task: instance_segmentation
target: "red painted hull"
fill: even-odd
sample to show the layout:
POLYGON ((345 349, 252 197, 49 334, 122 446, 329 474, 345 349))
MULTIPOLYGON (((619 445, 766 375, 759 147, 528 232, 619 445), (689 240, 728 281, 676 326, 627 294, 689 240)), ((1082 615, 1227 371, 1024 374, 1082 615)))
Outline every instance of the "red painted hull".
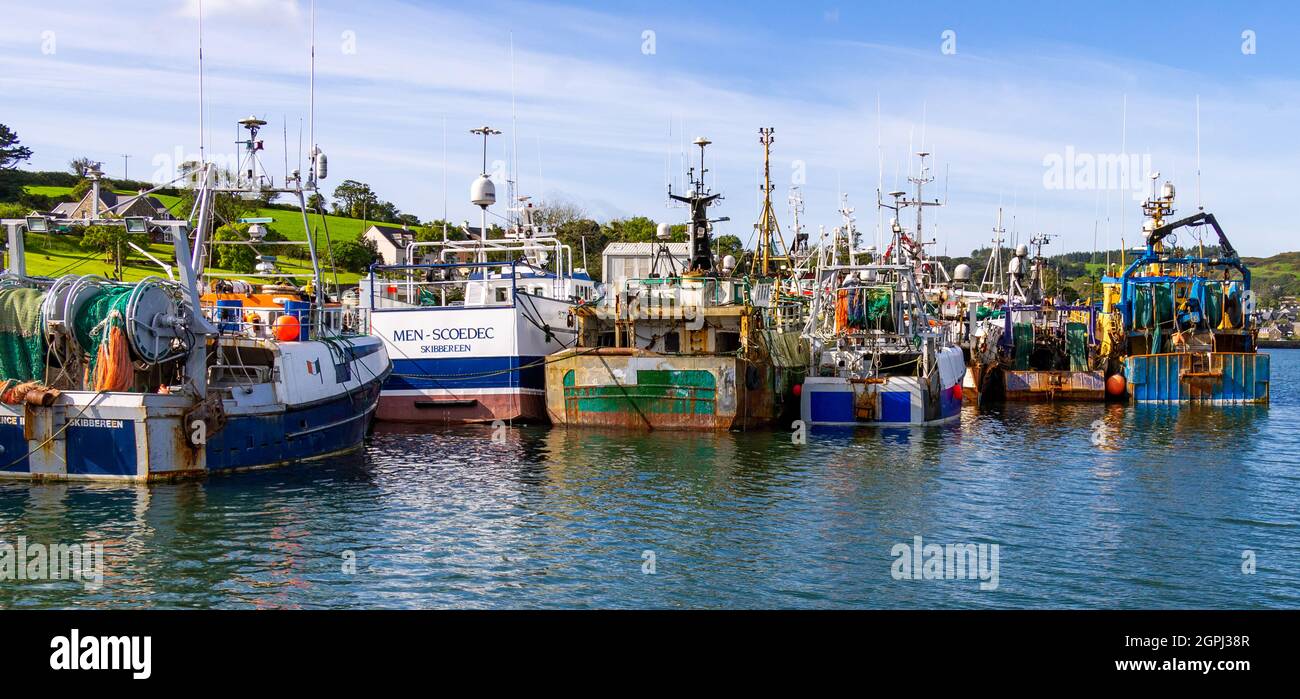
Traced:
POLYGON ((474 396, 465 400, 453 401, 445 397, 415 396, 381 396, 378 403, 376 418, 381 421, 412 423, 447 424, 490 423, 494 421, 534 423, 544 424, 548 422, 545 400, 545 396, 536 394, 505 393, 474 396))

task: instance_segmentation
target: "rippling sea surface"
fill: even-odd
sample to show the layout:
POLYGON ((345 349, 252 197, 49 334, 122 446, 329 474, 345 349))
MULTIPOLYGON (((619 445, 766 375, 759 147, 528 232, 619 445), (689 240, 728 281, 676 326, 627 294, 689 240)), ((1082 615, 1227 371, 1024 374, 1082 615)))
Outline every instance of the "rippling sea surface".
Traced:
POLYGON ((142 486, 0 483, 0 542, 103 543, 106 580, 96 591, 77 582, 0 581, 0 607, 467 608, 1267 608, 1300 607, 1300 350, 1273 353, 1272 403, 1269 407, 1185 408, 1115 405, 1014 405, 983 413, 968 405, 959 424, 906 430, 813 431, 805 445, 794 445, 789 432, 632 434, 530 427, 510 429, 495 443, 490 428, 378 429, 363 452, 323 462, 188 483, 142 486), (998 544, 998 587, 986 592, 973 580, 896 580, 891 572, 895 544, 912 544, 915 536, 930 544, 998 544))

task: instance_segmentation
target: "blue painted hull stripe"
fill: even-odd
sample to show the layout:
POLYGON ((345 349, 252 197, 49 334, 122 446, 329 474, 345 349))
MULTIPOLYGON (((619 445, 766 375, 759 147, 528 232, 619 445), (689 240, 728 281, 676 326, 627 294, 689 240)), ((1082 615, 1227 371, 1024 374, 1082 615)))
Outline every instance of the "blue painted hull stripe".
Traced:
POLYGON ((352 397, 344 394, 333 400, 277 414, 230 417, 224 428, 210 438, 207 448, 207 466, 209 471, 217 471, 265 466, 308 459, 353 448, 359 445, 364 438, 377 397, 379 382, 352 391, 352 397))
POLYGON ((503 356, 499 357, 448 358, 442 359, 393 359, 393 372, 383 387, 388 390, 478 388, 518 388, 544 390, 545 376, 543 357, 533 356, 503 356))

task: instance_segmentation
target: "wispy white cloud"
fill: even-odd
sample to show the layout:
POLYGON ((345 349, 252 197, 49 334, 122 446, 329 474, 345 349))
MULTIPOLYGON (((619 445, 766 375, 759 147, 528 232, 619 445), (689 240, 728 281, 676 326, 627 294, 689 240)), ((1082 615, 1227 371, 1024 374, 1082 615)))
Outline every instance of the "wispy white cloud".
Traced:
POLYGON ((228 16, 257 19, 262 21, 284 18, 297 18, 301 13, 300 3, 296 0, 184 0, 176 14, 181 17, 198 19, 201 11, 203 18, 228 16))

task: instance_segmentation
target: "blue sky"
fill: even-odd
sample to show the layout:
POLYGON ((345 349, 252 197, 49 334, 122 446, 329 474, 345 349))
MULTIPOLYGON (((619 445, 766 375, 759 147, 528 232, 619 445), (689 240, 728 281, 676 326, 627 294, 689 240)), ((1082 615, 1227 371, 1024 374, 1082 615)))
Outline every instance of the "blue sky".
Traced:
MULTIPOLYGON (((947 199, 926 233, 943 253, 962 254, 989 240, 999 204, 1020 241, 1037 231, 1059 234, 1057 252, 1134 242, 1141 221, 1135 192, 1076 176, 1071 187, 1051 178, 1052 165, 1074 152, 1073 165, 1090 172, 1088 158, 1116 157, 1122 149, 1179 186, 1181 213, 1196 209, 1196 99, 1201 99, 1201 197, 1246 255, 1300 249, 1289 207, 1300 154, 1295 127, 1300 121, 1300 11, 1283 3, 1236 7, 1229 3, 719 2, 571 3, 318 0, 317 140, 331 159, 327 193, 345 177, 371 183, 381 196, 424 218, 441 217, 445 203, 452 220, 477 219, 466 192, 480 165, 477 142, 467 130, 486 123, 507 132, 493 142, 489 160, 515 163, 522 193, 576 203, 600 220, 639 214, 678 223, 686 212, 665 206, 665 177, 681 181, 681 137, 709 136, 713 181, 727 196, 717 214, 732 218, 721 230, 748 239, 757 213, 758 127, 775 126, 774 167, 779 218, 788 226, 787 187, 800 180, 810 233, 838 223, 839 192, 846 192, 868 237, 881 220, 874 206, 879 181, 887 192, 903 183, 919 149, 934 151, 936 180, 927 193, 947 199), (944 31, 955 32, 955 52, 944 52, 944 31), (1254 53, 1243 53, 1247 32, 1254 32, 1254 53), (512 91, 518 124, 512 129, 512 91)), ((110 175, 120 175, 127 152, 132 178, 159 177, 197 150, 196 0, 117 2, 70 0, 11 7, 0 38, 0 115, 36 152, 32 167, 61 170, 76 155, 102 159, 110 175)), ((307 110, 308 0, 204 0, 208 144, 215 155, 233 151, 234 121, 253 112, 271 122, 264 134, 271 173, 283 174, 282 128, 288 130, 289 160, 298 160, 298 131, 307 110)))

